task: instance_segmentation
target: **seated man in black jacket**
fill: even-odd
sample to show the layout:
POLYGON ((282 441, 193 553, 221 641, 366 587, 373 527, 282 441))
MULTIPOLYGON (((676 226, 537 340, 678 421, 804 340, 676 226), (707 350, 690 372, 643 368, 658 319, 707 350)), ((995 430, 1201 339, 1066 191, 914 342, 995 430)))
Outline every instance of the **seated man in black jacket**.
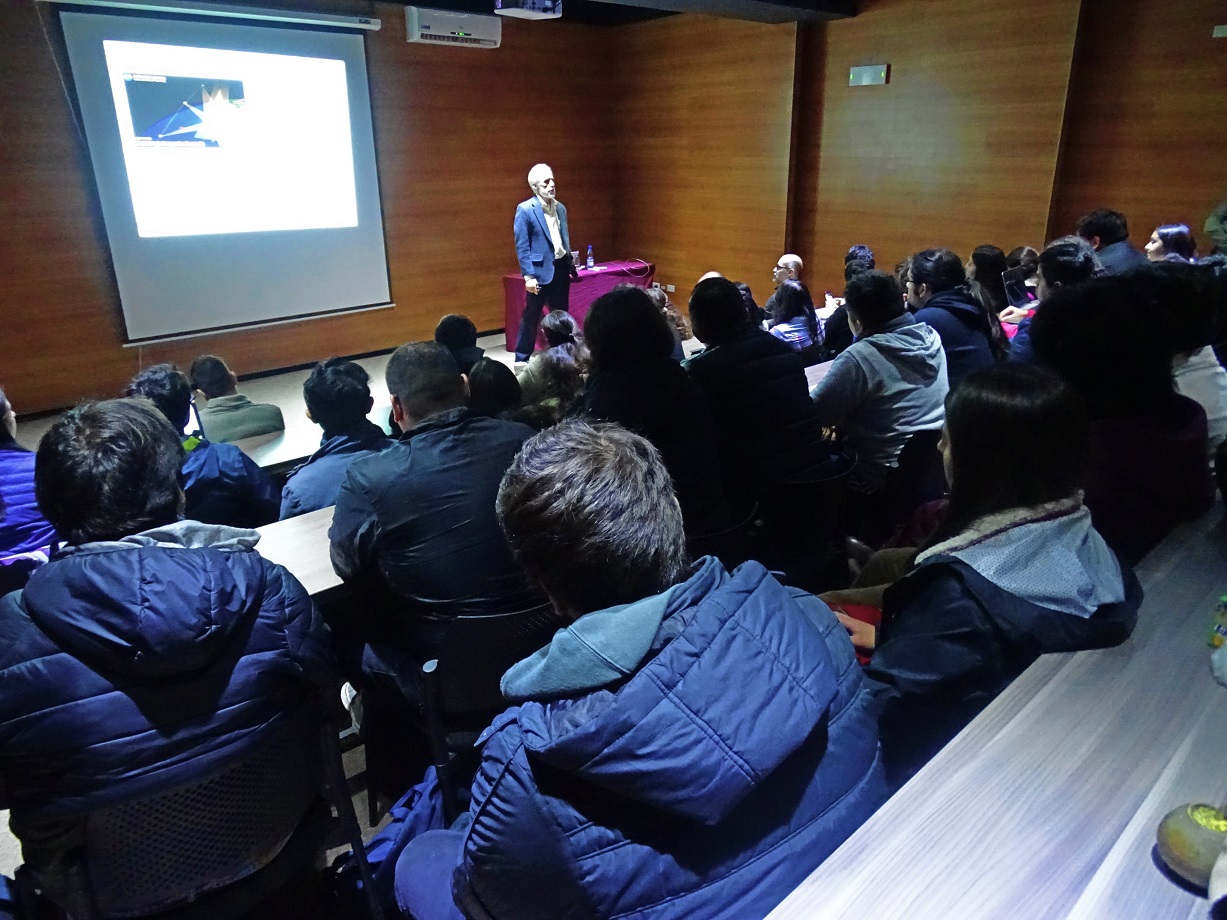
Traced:
POLYGON ((366 628, 363 670, 393 675, 403 691, 408 689, 402 678, 416 672, 414 665, 433 657, 428 619, 511 611, 535 606, 541 600, 511 556, 495 517, 495 499, 502 476, 533 430, 522 424, 472 415, 467 408, 467 386, 449 350, 435 342, 403 344, 392 354, 385 372, 395 422, 402 432, 398 443, 380 453, 354 461, 339 492, 330 534, 333 568, 342 577, 389 597, 397 617, 374 615, 366 628))
POLYGON ((745 307, 737 285, 720 277, 700 282, 691 293, 689 308, 695 335, 708 347, 686 365, 692 380, 703 390, 710 402, 725 481, 725 489, 735 512, 748 508, 763 495, 764 489, 775 484, 811 478, 829 459, 831 453, 808 394, 808 386, 801 357, 785 343, 745 321, 745 307))

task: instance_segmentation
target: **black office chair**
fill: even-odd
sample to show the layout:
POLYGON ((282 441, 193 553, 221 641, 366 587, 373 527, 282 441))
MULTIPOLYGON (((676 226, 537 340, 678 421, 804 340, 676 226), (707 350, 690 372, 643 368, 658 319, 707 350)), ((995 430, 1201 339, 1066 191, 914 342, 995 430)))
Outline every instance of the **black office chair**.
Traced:
POLYGON ((467 790, 478 760, 474 744, 481 731, 508 706, 499 689, 500 680, 509 667, 547 645, 555 631, 568 622, 548 604, 526 610, 492 615, 456 617, 444 626, 438 657, 425 663, 422 668, 423 714, 433 764, 437 770, 446 823, 451 824, 467 806, 467 790))
POLYGON ((914 432, 909 438, 900 453, 897 467, 890 470, 883 485, 874 492, 849 491, 841 526, 847 535, 857 538, 873 549, 880 548, 900 526, 906 523, 921 505, 941 497, 945 488, 942 458, 937 448, 941 435, 940 429, 914 432))
POLYGON ((757 540, 757 534, 762 524, 759 503, 753 502, 749 509, 738 515, 739 520, 727 529, 713 533, 687 536, 687 551, 693 560, 709 554, 718 558, 727 570, 731 571, 753 556, 757 540))
POLYGON ((755 558, 771 569, 783 572, 787 583, 812 592, 817 592, 843 586, 847 569, 843 535, 838 527, 848 476, 857 461, 851 454, 834 454, 829 459, 806 474, 786 481, 770 484, 765 491, 761 507, 764 525, 761 531, 755 558))
POLYGON ((146 918, 160 920, 213 920, 242 917, 271 908, 271 898, 314 869, 329 834, 338 823, 348 837, 363 879, 369 915, 376 920, 382 918, 343 769, 335 726, 321 723, 314 707, 308 705, 244 754, 188 782, 84 812, 84 844, 67 873, 68 883, 54 892, 39 892, 30 873, 18 870, 19 888, 26 916, 87 920, 146 918))

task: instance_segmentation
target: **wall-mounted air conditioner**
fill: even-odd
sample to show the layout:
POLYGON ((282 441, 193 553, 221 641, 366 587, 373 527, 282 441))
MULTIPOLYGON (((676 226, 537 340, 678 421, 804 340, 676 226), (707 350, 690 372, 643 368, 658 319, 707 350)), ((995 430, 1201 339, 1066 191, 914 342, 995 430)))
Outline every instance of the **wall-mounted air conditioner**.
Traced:
POLYGON ((430 43, 444 46, 478 48, 498 48, 501 43, 502 21, 496 16, 431 9, 410 6, 406 8, 407 41, 412 42, 430 43))

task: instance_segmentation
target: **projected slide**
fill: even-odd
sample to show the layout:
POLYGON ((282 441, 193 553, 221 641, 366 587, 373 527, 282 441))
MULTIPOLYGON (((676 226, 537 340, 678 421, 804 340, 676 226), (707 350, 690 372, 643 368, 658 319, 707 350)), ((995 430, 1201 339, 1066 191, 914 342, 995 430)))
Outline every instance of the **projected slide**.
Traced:
POLYGON ((109 40, 103 45, 138 234, 143 238, 356 227, 358 215, 345 62, 341 60, 109 40))

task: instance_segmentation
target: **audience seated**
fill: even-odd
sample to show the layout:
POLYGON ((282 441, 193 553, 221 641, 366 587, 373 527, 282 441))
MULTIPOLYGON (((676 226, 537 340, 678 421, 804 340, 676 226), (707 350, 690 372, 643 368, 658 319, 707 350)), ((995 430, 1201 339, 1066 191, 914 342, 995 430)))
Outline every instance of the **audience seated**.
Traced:
POLYGON ((727 496, 736 512, 748 511, 770 486, 814 476, 832 453, 810 402, 804 367, 799 356, 781 341, 746 321, 745 305, 735 284, 724 279, 713 279, 699 283, 690 296, 689 311, 696 335, 707 347, 687 363, 686 371, 707 397, 712 415, 727 496))
POLYGON ((527 443, 499 488, 498 515, 514 553, 563 614, 574 621, 538 653, 510 668, 501 683, 511 707, 487 730, 467 831, 431 831, 408 844, 396 867, 398 900, 405 914, 421 920, 460 916, 542 920, 567 917, 763 917, 880 805, 883 795, 873 717, 851 645, 828 609, 813 596, 782 586, 761 565, 749 562, 730 574, 711 556, 689 564, 679 509, 659 454, 647 441, 616 426, 572 421, 542 433, 527 443), (449 886, 459 908, 439 909, 449 886))
POLYGON ((513 370, 505 364, 490 358, 482 357, 470 367, 468 372, 469 408, 473 415, 501 419, 512 418, 521 405, 521 387, 513 370))
POLYGON ((768 317, 766 310, 758 306, 749 285, 743 282, 735 282, 743 300, 746 309, 748 321, 752 324, 761 328, 768 317))
POLYGON ((1125 216, 1119 212, 1104 208, 1099 208, 1082 217, 1076 226, 1076 234, 1091 243, 1102 266, 1103 271, 1108 274, 1119 274, 1146 263, 1146 256, 1128 241, 1129 232, 1125 216))
MULTIPOLYGON (((185 496, 184 517, 204 523, 243 527, 258 527, 278 519, 279 497, 272 479, 238 448, 231 444, 216 444, 200 436, 181 437, 184 454, 182 469, 182 485, 185 496)), ((145 369, 129 383, 124 395, 131 397, 143 397, 151 401, 178 432, 188 425, 191 402, 191 387, 186 376, 174 364, 158 364, 145 369)))
POLYGON ((308 417, 322 428, 321 446, 307 461, 290 472, 282 491, 280 517, 284 519, 329 507, 335 504, 345 472, 351 462, 386 449, 392 442, 380 427, 366 419, 374 404, 369 387, 369 375, 359 364, 342 358, 330 358, 317 364, 302 387, 308 417))
POLYGON ((845 293, 848 323, 857 340, 837 358, 811 394, 820 424, 840 429, 845 443, 856 452, 858 461, 850 476, 856 488, 867 493, 882 490, 908 439, 917 432, 940 429, 944 416, 944 402, 948 392, 947 361, 938 332, 905 311, 901 288, 892 274, 869 270, 849 280, 845 293))
POLYGON ((283 431, 285 426, 281 411, 276 405, 255 403, 237 392, 237 378, 221 358, 211 355, 196 357, 189 369, 190 384, 198 393, 198 412, 205 436, 215 443, 231 442, 249 437, 283 431), (201 396, 205 405, 200 406, 201 396))
MULTIPOLYGON (((334 693, 327 629, 303 587, 290 574, 256 553, 257 532, 180 520, 184 498, 178 482, 184 454, 179 433, 144 399, 88 403, 65 413, 42 439, 35 462, 38 503, 68 546, 32 576, 25 590, 0 599, 0 795, 22 848, 25 865, 39 889, 74 917, 96 916, 75 898, 87 869, 80 861, 88 810, 188 784, 250 750, 298 714, 318 719, 334 693)), ((238 880, 234 877, 209 880, 218 886, 238 880)))
POLYGON ((389 591, 396 599, 396 610, 374 609, 359 631, 365 648, 363 668, 366 674, 389 678, 405 695, 412 695, 419 665, 432 656, 432 633, 428 621, 460 615, 505 612, 536 606, 540 599, 510 555, 495 518, 494 501, 500 479, 532 429, 522 424, 474 415, 468 408, 465 382, 448 350, 435 342, 401 345, 390 358, 385 371, 395 422, 403 433, 398 443, 380 453, 352 462, 340 490, 329 535, 333 566, 338 575, 381 596, 389 591))
MULTIPOLYGON (((1077 236, 1068 236, 1057 239, 1047 245, 1038 258, 1036 295, 1037 307, 1057 288, 1082 282, 1094 276, 1101 268, 1094 250, 1086 240, 1077 236)), ((1025 363, 1034 363, 1035 356, 1031 341, 1030 330, 1034 314, 1030 311, 1018 311, 1017 331, 1010 343, 1009 360, 1025 363)), ((1005 314, 1008 321, 1015 321, 1009 318, 1011 311, 1007 310, 1005 314)))
POLYGON ((1190 229, 1186 224, 1163 224, 1155 229, 1145 247, 1146 256, 1150 262, 1164 261, 1193 262, 1197 260, 1197 246, 1190 229))
POLYGON ((889 586, 823 596, 831 603, 870 603, 882 609, 881 631, 836 611, 860 648, 874 649, 866 670, 880 704, 883 751, 892 788, 904 781, 1041 654, 1117 645, 1131 633, 1141 600, 1141 587, 1095 529, 1082 498, 1090 448, 1087 410, 1076 391, 1051 372, 1031 366, 1006 365, 975 373, 948 397, 942 453, 952 492, 944 518, 905 576, 889 586))
POLYGON ((1037 312, 1032 327, 1032 340, 1038 360, 1060 373, 1086 400, 1091 416, 1091 448, 1085 500, 1099 532, 1130 566, 1137 563, 1175 527, 1207 511, 1213 499, 1213 485, 1207 460, 1208 444, 1206 412, 1195 402, 1173 391, 1172 362, 1177 350, 1164 319, 1156 315, 1139 293, 1138 281, 1127 276, 1094 279, 1055 291, 1037 312))
POLYGON ((1006 256, 1007 270, 1022 267, 1026 269, 1025 276, 1029 286, 1034 286, 1036 273, 1038 269, 1038 260, 1039 254, 1037 250, 1030 246, 1019 246, 1009 252, 1006 256))
POLYGON ((982 245, 973 250, 972 256, 966 267, 967 274, 972 293, 994 316, 1000 313, 1009 306, 1002 275, 1009 267, 1005 254, 1000 248, 990 245, 982 245))
POLYGON ((1212 465, 1219 446, 1227 437, 1227 372, 1219 363, 1210 344, 1221 336, 1220 326, 1224 318, 1216 315, 1212 271, 1208 266, 1196 266, 1180 261, 1163 260, 1128 275, 1130 283, 1143 301, 1147 315, 1153 317, 1152 327, 1154 340, 1171 339, 1173 356, 1172 369, 1176 392, 1192 399, 1202 407, 1207 417, 1210 456, 1212 465))
POLYGON ((671 303, 665 290, 659 287, 646 289, 648 294, 667 321, 674 337, 673 359, 681 363, 686 359, 683 344, 693 336, 689 320, 671 303))
POLYGON ((585 319, 584 335, 592 357, 592 366, 582 402, 582 412, 591 418, 615 422, 647 438, 659 450, 673 480, 689 536, 720 533, 731 525, 723 489, 711 407, 704 393, 672 358, 673 336, 665 320, 642 288, 621 284, 595 301, 585 319))
POLYGON ((35 496, 35 455, 16 442, 16 416, 4 392, 0 389, 0 594, 23 586, 30 572, 45 562, 57 542, 55 530, 39 509, 35 496))
POLYGON ((540 325, 548 345, 546 349, 534 354, 517 378, 521 389, 521 411, 517 418, 541 429, 557 423, 567 416, 582 396, 590 357, 578 325, 574 318, 565 311, 556 310, 548 312, 540 325))
POLYGON ((823 341, 821 328, 809 289, 799 281, 785 281, 777 289, 769 306, 771 334, 797 352, 802 352, 813 346, 821 346, 823 341))
MULTIPOLYGON (((776 314, 777 308, 776 301, 780 286, 788 281, 799 282, 804 266, 800 256, 792 253, 788 253, 780 256, 772 272, 773 291, 764 305, 764 309, 769 321, 776 314)), ((699 279, 700 281, 707 280, 706 276, 699 279)))
POLYGON ((995 313, 990 311, 973 296, 968 284, 965 270, 959 256, 947 249, 931 249, 916 253, 909 260, 906 283, 908 305, 914 310, 916 319, 929 324, 937 331, 945 351, 949 384, 952 391, 970 373, 991 366, 1005 355, 1008 346, 995 313))
MULTIPOLYGON (((831 361, 849 347, 854 342, 854 335, 849 327, 846 305, 840 304, 823 323, 824 357, 831 361)), ((852 278, 874 269, 874 259, 865 260, 861 259, 850 259, 845 262, 844 275, 846 300, 846 285, 852 278)))
POLYGON ((1227 252, 1227 199, 1217 205, 1207 218, 1203 228, 1207 236, 1214 244, 1211 250, 1211 254, 1227 252))
POLYGON ((469 370, 484 354, 484 349, 477 346, 477 329, 469 317, 457 314, 447 314, 440 319, 434 331, 434 341, 450 351, 461 373, 468 374, 469 370))

